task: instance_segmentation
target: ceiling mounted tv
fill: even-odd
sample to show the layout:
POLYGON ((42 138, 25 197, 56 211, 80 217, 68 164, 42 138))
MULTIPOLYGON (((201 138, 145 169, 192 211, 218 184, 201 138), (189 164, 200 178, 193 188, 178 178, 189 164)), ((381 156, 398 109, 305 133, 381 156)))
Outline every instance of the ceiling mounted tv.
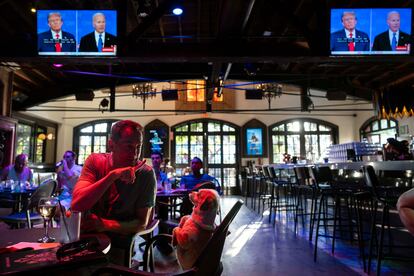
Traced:
POLYGON ((37 10, 37 46, 39 55, 58 56, 115 56, 117 49, 117 14, 115 10, 37 10))
POLYGON ((412 10, 409 8, 377 8, 365 9, 331 9, 330 28, 330 51, 331 55, 406 55, 410 54, 411 42, 412 10))

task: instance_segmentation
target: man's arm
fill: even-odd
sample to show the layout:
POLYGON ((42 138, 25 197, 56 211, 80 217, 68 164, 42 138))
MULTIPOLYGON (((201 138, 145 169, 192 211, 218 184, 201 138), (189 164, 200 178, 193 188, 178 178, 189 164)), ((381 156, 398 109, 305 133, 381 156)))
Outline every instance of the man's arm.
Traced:
POLYGON ((86 160, 81 176, 75 186, 73 193, 71 208, 73 210, 82 212, 90 210, 103 195, 108 188, 110 187, 112 183, 118 179, 126 183, 133 183, 135 179, 135 173, 136 167, 132 167, 118 168, 111 171, 105 176, 99 180, 96 181, 97 178, 96 173, 94 170, 94 159, 90 157, 86 160))
POLYGON ((106 231, 110 232, 114 232, 122 234, 133 234, 145 230, 149 222, 152 211, 152 207, 146 207, 137 209, 136 214, 136 219, 129 221, 120 221, 101 218, 94 214, 89 215, 86 221, 82 222, 82 230, 89 232, 93 231, 101 232, 106 231))
POLYGON ((414 235, 414 189, 411 189, 401 195, 398 201, 397 206, 401 220, 411 234, 414 235))

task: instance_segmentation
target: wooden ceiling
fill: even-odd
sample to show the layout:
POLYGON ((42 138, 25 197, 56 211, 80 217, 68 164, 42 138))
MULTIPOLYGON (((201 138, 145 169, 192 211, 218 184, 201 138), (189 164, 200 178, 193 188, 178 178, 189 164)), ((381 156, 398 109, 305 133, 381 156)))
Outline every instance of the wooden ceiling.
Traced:
POLYGON ((208 96, 212 97, 213 88, 220 80, 271 81, 346 93, 360 98, 371 99, 373 91, 395 84, 410 85, 414 84, 414 56, 329 57, 329 10, 333 7, 361 8, 366 7, 414 7, 414 0, 394 1, 367 0, 361 1, 307 0, 86 0, 37 0, 2 0, 0 4, 0 30, 2 34, 0 65, 14 71, 13 90, 23 94, 28 97, 14 96, 13 110, 22 110, 37 104, 90 89, 99 89, 124 84, 140 82, 137 77, 157 81, 203 78, 207 79, 208 96), (33 7, 40 9, 114 9, 118 11, 119 56, 115 58, 39 57, 36 52, 36 14, 29 10, 33 7), (171 6, 181 4, 185 12, 179 17, 171 15, 171 6), (137 15, 137 10, 145 5, 150 5, 149 16, 142 18, 137 15), (57 63, 64 65, 59 68, 53 67, 57 63))

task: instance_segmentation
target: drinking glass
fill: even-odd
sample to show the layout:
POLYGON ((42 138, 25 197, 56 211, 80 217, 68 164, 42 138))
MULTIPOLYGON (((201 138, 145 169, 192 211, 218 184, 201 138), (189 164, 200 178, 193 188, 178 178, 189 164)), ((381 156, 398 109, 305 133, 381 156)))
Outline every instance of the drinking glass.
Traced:
POLYGON ((48 228, 49 222, 54 216, 58 205, 58 201, 56 198, 52 197, 46 197, 40 199, 38 205, 38 210, 39 214, 43 217, 44 221, 44 225, 45 231, 44 237, 40 238, 38 242, 46 243, 55 241, 55 238, 50 237, 48 234, 48 228))

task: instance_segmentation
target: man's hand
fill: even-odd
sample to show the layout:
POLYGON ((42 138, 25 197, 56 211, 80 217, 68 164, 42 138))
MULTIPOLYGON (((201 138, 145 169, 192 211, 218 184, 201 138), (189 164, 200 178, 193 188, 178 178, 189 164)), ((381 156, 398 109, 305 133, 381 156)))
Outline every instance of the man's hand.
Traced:
POLYGON ((133 183, 135 180, 135 173, 144 163, 145 162, 141 162, 135 166, 126 167, 122 168, 118 168, 111 171, 115 176, 115 178, 122 181, 122 182, 129 183, 133 183))
POLYGON ((104 224, 106 223, 106 221, 95 214, 89 214, 86 218, 82 220, 81 227, 82 231, 87 232, 102 232, 106 230, 108 226, 108 225, 104 224))

